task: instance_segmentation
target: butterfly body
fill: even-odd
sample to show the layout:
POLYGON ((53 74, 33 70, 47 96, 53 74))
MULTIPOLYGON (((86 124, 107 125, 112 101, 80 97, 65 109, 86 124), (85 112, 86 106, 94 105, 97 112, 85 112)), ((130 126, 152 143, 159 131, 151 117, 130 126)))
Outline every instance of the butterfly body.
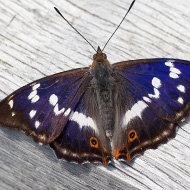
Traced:
POLYGON ((113 95, 114 84, 113 71, 105 53, 104 55, 99 47, 98 48, 97 52, 94 56, 94 60, 91 67, 90 72, 92 76, 92 84, 93 90, 95 94, 95 98, 98 104, 98 111, 101 118, 102 123, 101 125, 103 126, 104 130, 108 132, 109 134, 113 128, 113 118, 114 118, 113 114, 114 114, 112 110, 114 109, 113 107, 114 103, 113 99, 114 93, 113 95))
POLYGON ((156 148, 175 136, 178 123, 186 118, 190 111, 190 62, 181 60, 171 59, 154 59, 138 60, 116 63, 111 65, 107 59, 107 57, 98 46, 97 52, 93 57, 93 64, 88 68, 76 69, 56 74, 33 82, 19 89, 0 102, 0 124, 3 126, 23 131, 37 142, 43 144, 49 144, 54 151, 58 158, 79 163, 100 161, 104 164, 109 163, 112 159, 112 151, 115 159, 123 159, 129 162, 136 154, 141 154, 146 150, 152 148, 156 148))

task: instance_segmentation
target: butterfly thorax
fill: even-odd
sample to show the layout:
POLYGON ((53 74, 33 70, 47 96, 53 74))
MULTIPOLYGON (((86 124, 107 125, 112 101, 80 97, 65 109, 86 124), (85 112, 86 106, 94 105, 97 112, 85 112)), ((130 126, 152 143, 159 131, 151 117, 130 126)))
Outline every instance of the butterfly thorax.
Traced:
POLYGON ((101 99, 104 101, 102 102, 107 102, 111 100, 111 94, 113 79, 112 74, 112 70, 110 66, 110 64, 105 53, 104 54, 98 46, 97 54, 96 52, 93 57, 93 62, 91 68, 91 74, 93 78, 92 80, 92 84, 93 86, 101 97, 101 99))
POLYGON ((108 60, 106 54, 102 53, 102 51, 98 48, 97 52, 93 57, 93 62, 91 68, 92 81, 91 83, 95 93, 99 109, 99 113, 100 117, 104 116, 104 118, 102 118, 103 124, 105 130, 109 130, 113 128, 113 112, 112 114, 113 106, 113 97, 112 99, 113 93, 112 95, 113 83, 114 79, 112 78, 113 73, 112 69, 108 60))

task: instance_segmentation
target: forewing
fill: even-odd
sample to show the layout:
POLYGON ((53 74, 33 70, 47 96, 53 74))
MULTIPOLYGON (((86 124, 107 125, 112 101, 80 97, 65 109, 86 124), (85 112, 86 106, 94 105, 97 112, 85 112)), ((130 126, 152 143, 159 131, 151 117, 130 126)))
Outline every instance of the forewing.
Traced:
POLYGON ((88 73, 88 67, 83 69, 77 69, 60 73, 38 80, 27 85, 19 89, 0 102, 0 125, 14 129, 17 129, 22 131, 33 138, 37 143, 47 144, 53 141, 61 132, 64 128, 71 113, 77 104, 81 97, 88 87, 90 81, 90 77, 88 73))
POLYGON ((171 138, 175 136, 177 124, 179 122, 186 118, 189 113, 190 109, 190 62, 186 61, 170 59, 156 59, 152 60, 141 60, 117 63, 112 66, 115 72, 115 77, 118 82, 120 98, 117 99, 115 104, 120 105, 116 109, 116 117, 115 130, 113 136, 113 148, 115 157, 124 159, 128 161, 137 154, 142 153, 147 149, 152 148, 157 148, 158 144, 166 143, 171 138), (118 141, 118 135, 122 136, 118 141))
POLYGON ((50 145, 54 150, 58 158, 61 158, 70 161, 79 163, 90 162, 96 162, 98 161, 104 163, 102 164, 107 164, 111 159, 111 155, 110 144, 109 140, 106 136, 103 128, 100 123, 101 123, 99 115, 98 107, 97 103, 96 94, 92 87, 88 89, 85 93, 81 98, 76 107, 72 112, 67 123, 60 136, 51 143, 50 145))

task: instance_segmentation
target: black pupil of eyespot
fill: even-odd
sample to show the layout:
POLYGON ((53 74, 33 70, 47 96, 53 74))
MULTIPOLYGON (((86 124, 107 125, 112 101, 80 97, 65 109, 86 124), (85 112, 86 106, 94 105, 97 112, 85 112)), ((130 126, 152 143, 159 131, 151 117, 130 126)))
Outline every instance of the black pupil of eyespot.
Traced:
POLYGON ((91 142, 93 145, 97 145, 95 144, 97 143, 95 139, 92 139, 91 142))
POLYGON ((135 134, 136 133, 132 132, 130 134, 130 138, 134 138, 135 134))

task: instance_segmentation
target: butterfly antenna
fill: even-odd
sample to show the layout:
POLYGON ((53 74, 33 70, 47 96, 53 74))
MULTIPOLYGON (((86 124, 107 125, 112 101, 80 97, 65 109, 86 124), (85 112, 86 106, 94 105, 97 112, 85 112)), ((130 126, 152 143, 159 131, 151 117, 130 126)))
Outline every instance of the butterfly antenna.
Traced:
POLYGON ((59 15, 73 28, 86 42, 95 50, 96 53, 96 50, 88 40, 75 28, 74 28, 70 22, 64 17, 56 7, 54 7, 54 8, 59 15))
POLYGON ((125 19, 128 13, 129 13, 135 2, 135 0, 133 0, 133 1, 130 6, 128 10, 123 18, 120 23, 110 37, 104 46, 102 50, 103 51, 107 45, 108 43, 116 32, 122 23, 125 19))

